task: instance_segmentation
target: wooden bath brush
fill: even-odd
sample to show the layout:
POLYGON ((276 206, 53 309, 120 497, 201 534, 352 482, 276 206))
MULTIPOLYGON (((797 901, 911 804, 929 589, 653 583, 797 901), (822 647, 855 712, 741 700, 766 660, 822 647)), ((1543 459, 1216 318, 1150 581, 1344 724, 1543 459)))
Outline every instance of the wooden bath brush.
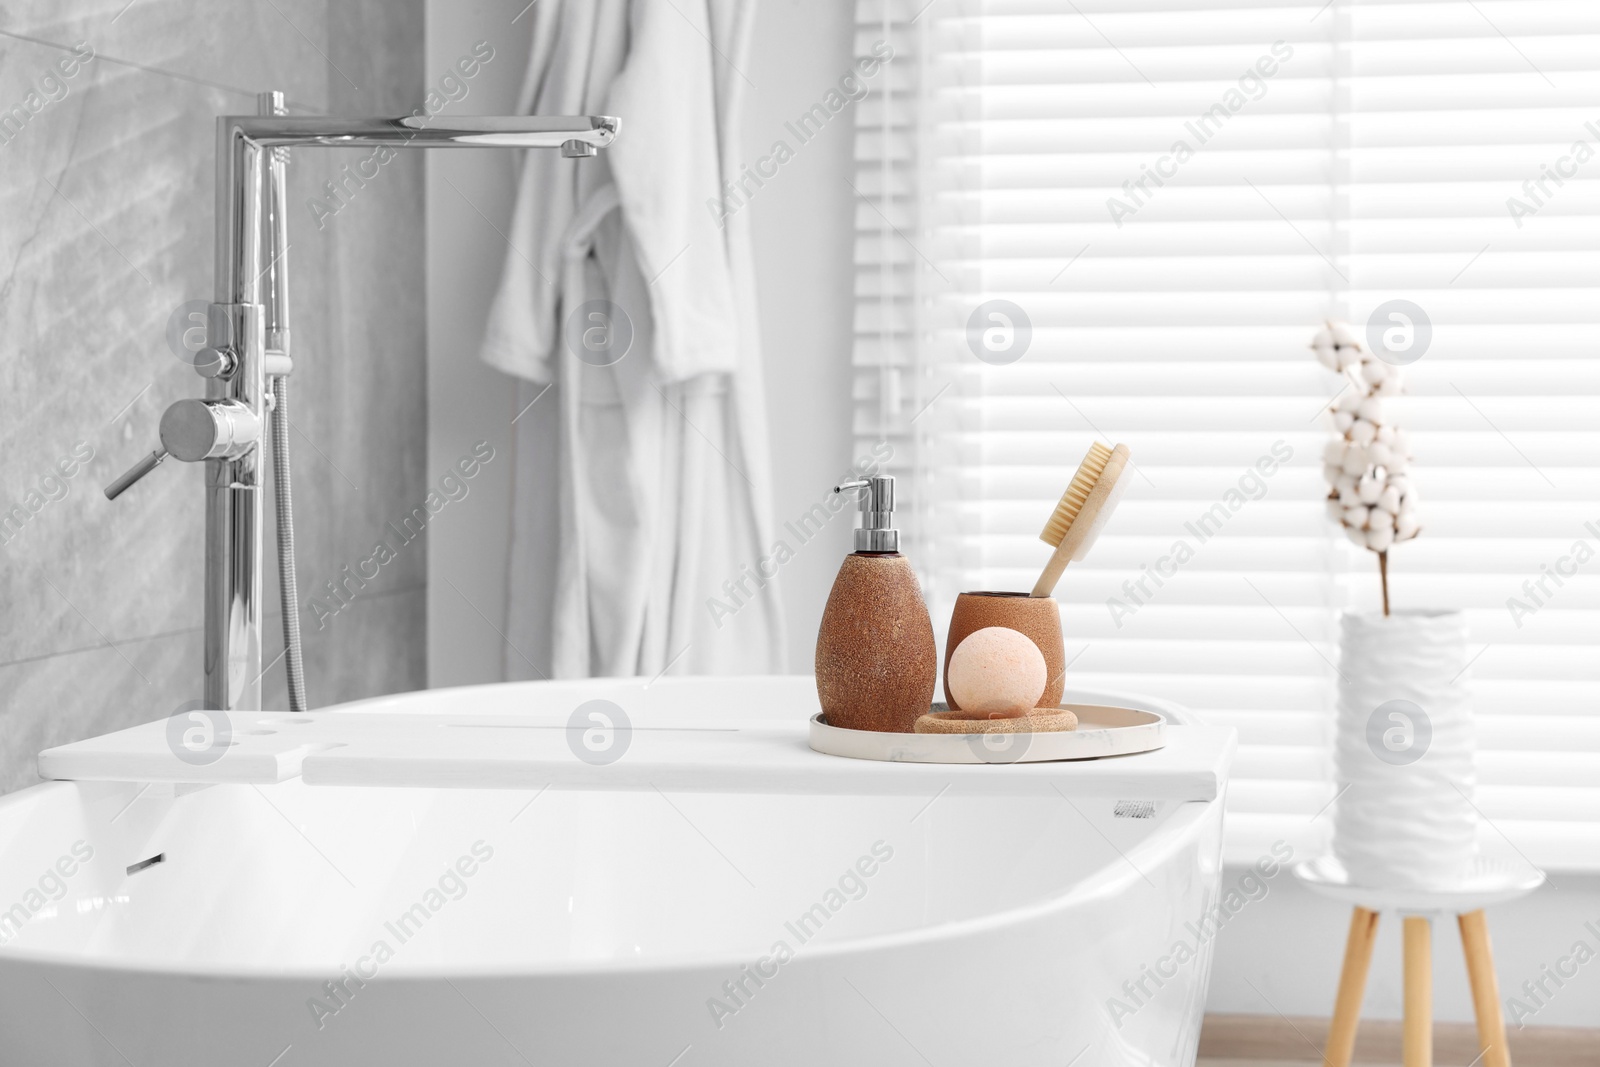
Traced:
POLYGON ((1127 482, 1126 475, 1130 457, 1128 447, 1119 444, 1113 448, 1097 442, 1092 445, 1041 534, 1041 540, 1055 549, 1030 595, 1034 597, 1050 597, 1069 561, 1083 559, 1119 501, 1127 482))

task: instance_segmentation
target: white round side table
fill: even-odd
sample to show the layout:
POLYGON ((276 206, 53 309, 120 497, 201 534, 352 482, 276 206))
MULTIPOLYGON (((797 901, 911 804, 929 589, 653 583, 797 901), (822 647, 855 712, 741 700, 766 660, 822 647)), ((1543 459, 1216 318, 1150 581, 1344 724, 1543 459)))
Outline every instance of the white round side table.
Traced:
POLYGON ((1327 856, 1295 865, 1294 874, 1299 881, 1320 894, 1354 907, 1325 1055, 1327 1067, 1348 1067, 1351 1060, 1380 911, 1397 911, 1403 919, 1403 1067, 1432 1067, 1432 1000, 1431 941, 1433 916, 1456 913, 1463 943, 1478 1032, 1483 1067, 1511 1067, 1484 908, 1522 897, 1539 887, 1545 880, 1544 872, 1526 865, 1479 857, 1472 871, 1453 886, 1426 890, 1356 886, 1336 858, 1327 856))

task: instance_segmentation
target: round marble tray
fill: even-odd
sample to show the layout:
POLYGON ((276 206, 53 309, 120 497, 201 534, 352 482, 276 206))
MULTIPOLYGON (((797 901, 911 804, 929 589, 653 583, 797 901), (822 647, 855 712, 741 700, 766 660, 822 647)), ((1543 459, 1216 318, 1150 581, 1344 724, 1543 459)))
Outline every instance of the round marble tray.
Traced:
MULTIPOLYGON (((1076 730, 1030 733, 922 734, 853 730, 828 725, 818 713, 809 723, 809 744, 814 751, 848 758, 895 762, 954 764, 999 764, 1091 759, 1156 750, 1165 746, 1166 717, 1158 713, 1114 706, 1064 703, 1079 719, 1076 730)), ((944 704, 933 705, 934 711, 947 710, 944 704)))

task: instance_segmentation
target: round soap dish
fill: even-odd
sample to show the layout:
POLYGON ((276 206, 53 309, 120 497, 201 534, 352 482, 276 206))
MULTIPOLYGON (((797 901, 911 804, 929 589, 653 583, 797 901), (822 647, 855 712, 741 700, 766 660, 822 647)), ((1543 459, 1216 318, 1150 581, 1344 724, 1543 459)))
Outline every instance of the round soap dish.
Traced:
MULTIPOLYGON (((1155 712, 1115 706, 1066 703, 1059 706, 1077 717, 1077 728, 1022 732, 1014 727, 1025 720, 969 720, 974 732, 898 733, 844 729, 827 724, 820 713, 812 717, 809 727, 809 747, 824 754, 880 761, 949 764, 998 764, 1090 759, 1156 750, 1165 746, 1166 717, 1155 712)), ((933 704, 931 714, 949 712, 946 703, 933 704)))

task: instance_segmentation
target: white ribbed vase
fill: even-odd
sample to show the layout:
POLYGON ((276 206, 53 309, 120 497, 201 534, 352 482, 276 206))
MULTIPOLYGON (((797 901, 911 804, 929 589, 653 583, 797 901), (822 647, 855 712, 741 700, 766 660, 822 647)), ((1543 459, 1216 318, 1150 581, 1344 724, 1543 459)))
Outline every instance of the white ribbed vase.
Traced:
POLYGON ((1341 616, 1341 659, 1335 758, 1338 798, 1335 815, 1333 851, 1357 885, 1379 888, 1436 888, 1450 884, 1470 871, 1476 856, 1476 812, 1474 808, 1474 730, 1466 686, 1466 625, 1461 612, 1398 612, 1392 615, 1347 612, 1341 616))

